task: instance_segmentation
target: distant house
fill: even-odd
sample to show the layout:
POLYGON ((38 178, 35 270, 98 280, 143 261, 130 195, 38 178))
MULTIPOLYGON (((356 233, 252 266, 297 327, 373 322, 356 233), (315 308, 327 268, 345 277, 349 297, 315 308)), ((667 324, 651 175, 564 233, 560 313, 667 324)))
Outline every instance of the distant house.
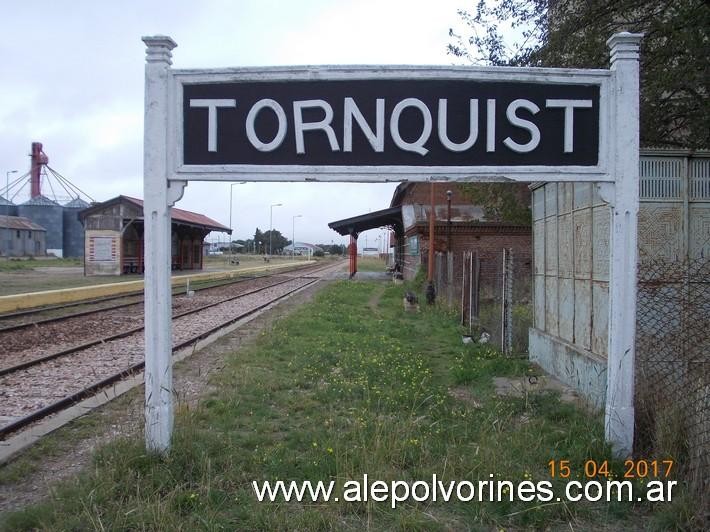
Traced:
POLYGON ((301 242, 295 242, 295 252, 294 250, 294 246, 290 244, 283 248, 283 253, 287 255, 304 255, 313 254, 318 251, 323 251, 322 248, 313 244, 301 242))
MULTIPOLYGON (((142 200, 125 196, 119 196, 105 202, 93 205, 79 212, 79 217, 85 228, 85 275, 118 275, 132 273, 142 273, 144 269, 144 221, 142 200)), ((171 266, 173 270, 187 270, 202 269, 204 239, 212 230, 231 234, 232 230, 204 215, 172 207, 171 243, 172 241, 171 266)))
POLYGON ((33 256, 44 256, 46 253, 46 229, 39 225, 24 217, 0 215, 0 255, 10 257, 33 256))

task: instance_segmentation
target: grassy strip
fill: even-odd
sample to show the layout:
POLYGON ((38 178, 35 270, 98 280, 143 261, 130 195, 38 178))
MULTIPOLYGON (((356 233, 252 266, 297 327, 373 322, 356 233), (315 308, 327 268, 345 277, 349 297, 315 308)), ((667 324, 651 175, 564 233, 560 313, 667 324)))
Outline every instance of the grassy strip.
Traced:
POLYGON ((504 479, 513 481, 549 479, 548 460, 569 460, 577 474, 587 458, 600 462, 609 456, 600 422, 550 393, 511 398, 494 394, 491 376, 527 376, 530 369, 524 360, 502 358, 491 348, 462 345, 454 317, 436 309, 407 314, 402 311, 402 286, 341 281, 321 293, 314 304, 308 305, 263 334, 255 346, 233 354, 218 379, 217 390, 195 409, 178 412, 172 453, 164 459, 145 454, 141 440, 120 440, 98 450, 93 469, 57 490, 52 501, 7 516, 2 524, 9 530, 19 529, 284 530, 393 530, 488 529, 493 526, 542 528, 572 521, 578 526, 628 528, 630 515, 648 507, 609 503, 584 504, 503 502, 405 502, 393 509, 386 503, 368 502, 258 503, 251 485, 252 480, 337 480, 340 485, 351 479, 426 481, 434 474, 444 481, 504 479))
POLYGON ((75 258, 46 258, 37 259, 33 257, 27 258, 13 258, 0 260, 0 272, 31 270, 37 267, 77 267, 83 265, 83 260, 75 258))

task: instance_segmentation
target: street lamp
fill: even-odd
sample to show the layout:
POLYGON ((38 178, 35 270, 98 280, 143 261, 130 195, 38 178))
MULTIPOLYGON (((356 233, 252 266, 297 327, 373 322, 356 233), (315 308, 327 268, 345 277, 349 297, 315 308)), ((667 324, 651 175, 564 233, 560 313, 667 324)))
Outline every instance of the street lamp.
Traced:
MULTIPOLYGON (((243 182, 239 182, 231 183, 230 186, 230 191, 229 224, 229 229, 233 231, 232 222, 232 198, 233 186, 236 185, 243 184, 247 183, 244 180, 243 182)), ((230 245, 229 247, 230 251, 230 255, 232 250, 232 245, 231 241, 232 239, 232 235, 230 235, 230 245)))
POLYGON ((6 191, 5 198, 8 202, 6 206, 6 215, 9 216, 10 209, 9 188, 9 175, 12 173, 16 173, 19 171, 17 170, 6 171, 6 191))
POLYGON ((295 256, 295 219, 303 216, 300 214, 298 215, 294 215, 292 218, 292 260, 294 260, 295 256))
POLYGON ((271 204, 270 209, 270 220, 269 241, 269 258, 272 254, 272 236, 273 226, 272 222, 273 214, 273 207, 278 207, 283 205, 279 203, 280 204, 271 204))

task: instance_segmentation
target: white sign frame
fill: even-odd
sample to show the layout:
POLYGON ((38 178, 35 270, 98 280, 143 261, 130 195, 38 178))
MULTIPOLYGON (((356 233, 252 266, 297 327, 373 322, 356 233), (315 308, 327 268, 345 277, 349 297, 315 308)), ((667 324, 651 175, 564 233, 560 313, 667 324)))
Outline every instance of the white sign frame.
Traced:
POLYGON ((605 415, 605 434, 618 457, 630 456, 633 450, 638 188, 639 176, 639 48, 642 35, 624 32, 613 35, 607 42, 611 53, 610 69, 584 70, 562 69, 455 67, 334 67, 247 68, 210 70, 171 70, 172 50, 178 45, 168 36, 146 37, 144 155, 145 285, 145 433, 147 450, 164 454, 170 448, 173 420, 172 357, 170 270, 171 223, 170 208, 179 200, 188 181, 326 181, 349 182, 424 181, 557 181, 597 183, 601 196, 611 205, 607 388, 605 415), (599 157, 597 166, 350 167, 222 165, 221 166, 182 165, 182 83, 215 83, 242 80, 306 80, 355 79, 454 79, 579 84, 596 84, 600 86, 599 157))
POLYGON ((612 89, 612 76, 609 70, 538 69, 493 67, 487 68, 475 67, 369 66, 310 66, 298 67, 239 68, 206 70, 172 70, 170 90, 173 111, 171 116, 176 118, 171 140, 172 150, 169 180, 233 181, 248 178, 252 181, 269 181, 379 182, 388 181, 463 181, 484 177, 489 181, 578 181, 580 175, 596 182, 613 181, 608 168, 610 145, 600 143, 598 164, 594 166, 551 166, 543 165, 489 166, 368 166, 254 165, 184 165, 183 160, 183 122, 179 119, 183 112, 183 84, 210 83, 261 82, 372 80, 430 80, 557 84, 561 85, 580 84, 598 86, 600 90, 599 111, 599 128, 601 140, 609 137, 601 132, 609 129, 612 89))

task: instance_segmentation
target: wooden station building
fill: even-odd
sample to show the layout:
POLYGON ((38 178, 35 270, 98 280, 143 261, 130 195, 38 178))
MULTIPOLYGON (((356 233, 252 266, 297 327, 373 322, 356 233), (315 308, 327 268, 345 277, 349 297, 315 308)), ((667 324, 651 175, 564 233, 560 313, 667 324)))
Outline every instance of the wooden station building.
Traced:
MULTIPOLYGON (((95 204, 79 213, 79 217, 85 229, 85 275, 114 275, 142 273, 144 269, 144 217, 142 200, 121 195, 105 202, 95 204)), ((173 270, 201 270, 203 266, 203 250, 205 237, 212 231, 231 233, 231 229, 215 221, 204 215, 176 208, 171 208, 172 224, 171 230, 172 252, 171 266, 173 270)))

